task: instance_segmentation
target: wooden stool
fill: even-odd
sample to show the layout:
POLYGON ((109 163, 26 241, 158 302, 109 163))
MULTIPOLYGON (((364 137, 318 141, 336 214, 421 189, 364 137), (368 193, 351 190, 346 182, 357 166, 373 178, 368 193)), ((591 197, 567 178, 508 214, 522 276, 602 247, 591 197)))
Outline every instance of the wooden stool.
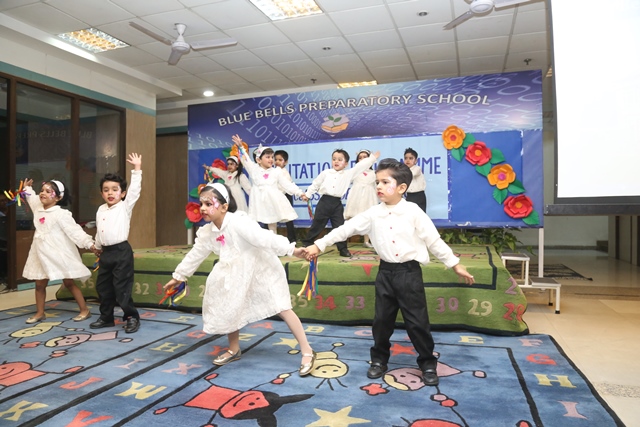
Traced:
POLYGON ((543 290, 549 290, 549 306, 553 305, 552 300, 552 291, 555 290, 555 313, 558 314, 560 313, 560 306, 561 284, 552 278, 538 277, 532 277, 530 286, 521 286, 519 287, 533 288, 543 290))
POLYGON ((521 262, 521 280, 525 286, 529 284, 529 263, 530 259, 527 255, 520 253, 508 253, 506 252, 501 254, 501 258, 504 266, 506 267, 506 261, 517 261, 521 262))

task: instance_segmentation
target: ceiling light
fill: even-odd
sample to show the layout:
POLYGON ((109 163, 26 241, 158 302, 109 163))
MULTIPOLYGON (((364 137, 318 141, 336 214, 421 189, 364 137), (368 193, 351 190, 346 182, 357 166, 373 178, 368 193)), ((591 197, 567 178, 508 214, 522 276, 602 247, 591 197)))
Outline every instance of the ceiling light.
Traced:
POLYGON ((110 35, 94 28, 80 30, 61 34, 58 34, 58 37, 70 43, 95 53, 97 53, 129 46, 129 44, 117 39, 110 35))
POLYGON ((375 81, 355 82, 339 83, 338 86, 340 88, 359 87, 360 86, 370 86, 377 85, 377 81, 373 80, 375 81))
POLYGON ((208 97, 210 97, 214 95, 214 92, 211 90, 207 90, 203 92, 203 96, 208 97))
POLYGON ((272 20, 279 20, 323 13, 314 0, 249 0, 272 20))

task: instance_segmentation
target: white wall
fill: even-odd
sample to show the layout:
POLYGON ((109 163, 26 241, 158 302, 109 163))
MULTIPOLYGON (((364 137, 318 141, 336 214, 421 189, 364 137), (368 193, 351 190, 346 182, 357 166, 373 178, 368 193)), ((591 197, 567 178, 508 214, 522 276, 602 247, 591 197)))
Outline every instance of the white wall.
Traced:
MULTIPOLYGON (((0 35, 0 61, 26 70, 111 97, 155 111, 156 107, 156 94, 135 85, 126 83, 123 79, 88 67, 97 68, 92 64, 88 64, 87 61, 65 52, 53 56, 44 45, 42 50, 27 46, 19 42, 0 35)), ((28 75, 19 76, 28 79, 28 75)), ((69 90, 63 87, 59 89, 69 90)))

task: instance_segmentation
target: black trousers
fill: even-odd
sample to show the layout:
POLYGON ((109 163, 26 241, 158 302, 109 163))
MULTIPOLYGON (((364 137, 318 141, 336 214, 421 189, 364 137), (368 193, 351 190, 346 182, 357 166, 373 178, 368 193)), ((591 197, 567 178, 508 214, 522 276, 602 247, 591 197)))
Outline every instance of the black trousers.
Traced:
POLYGON ((410 202, 412 202, 418 205, 422 210, 426 212, 427 206, 427 202, 426 195, 424 191, 419 191, 421 192, 406 193, 406 200, 410 202))
POLYGON ((134 280, 134 269, 133 252, 129 243, 126 241, 115 245, 103 247, 103 251, 100 257, 98 275, 96 286, 96 290, 100 300, 100 319, 106 322, 112 322, 114 319, 114 309, 117 303, 123 311, 123 320, 133 317, 139 319, 139 314, 134 305, 132 295, 132 291, 134 280))
MULTIPOLYGON (((291 242, 296 242, 297 238, 296 237, 296 232, 293 220, 288 222, 286 222, 287 232, 287 237, 290 243, 291 242)), ((292 207, 293 205, 293 196, 285 193, 285 195, 289 201, 292 207)))
MULTIPOLYGON (((327 195, 322 195, 317 205, 312 224, 308 231, 307 235, 303 242, 304 247, 312 245, 318 236, 326 226, 330 220, 332 228, 336 228, 344 224, 344 208, 342 204, 341 198, 327 195)), ((336 243, 338 250, 346 249, 347 245, 346 241, 336 243)))
POLYGON ((437 358, 433 355, 434 343, 431 333, 421 268, 417 261, 411 261, 404 263, 388 263, 381 260, 379 270, 375 283, 375 311, 372 328, 374 343, 370 351, 371 361, 386 365, 390 356, 390 338, 394 331, 398 310, 402 313, 406 330, 415 349, 418 354, 417 363, 421 370, 437 367, 437 358))

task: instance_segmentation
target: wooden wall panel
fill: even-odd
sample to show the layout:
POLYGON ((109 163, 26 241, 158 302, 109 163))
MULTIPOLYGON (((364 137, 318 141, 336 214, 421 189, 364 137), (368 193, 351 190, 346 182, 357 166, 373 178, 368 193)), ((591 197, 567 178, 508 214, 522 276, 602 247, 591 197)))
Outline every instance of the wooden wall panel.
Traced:
POLYGON ((157 137, 157 170, 161 172, 157 177, 157 189, 163 195, 156 201, 157 221, 156 240, 158 246, 187 244, 187 233, 184 223, 186 217, 184 208, 188 200, 188 137, 185 133, 179 135, 165 135, 157 137))
MULTIPOLYGON (((135 152, 142 156, 142 187, 141 196, 134 209, 129 237, 129 241, 134 249, 156 247, 156 140, 155 136, 156 130, 156 117, 127 109, 126 116, 126 155, 135 152)), ((127 181, 130 177, 131 165, 127 163, 127 181)))

